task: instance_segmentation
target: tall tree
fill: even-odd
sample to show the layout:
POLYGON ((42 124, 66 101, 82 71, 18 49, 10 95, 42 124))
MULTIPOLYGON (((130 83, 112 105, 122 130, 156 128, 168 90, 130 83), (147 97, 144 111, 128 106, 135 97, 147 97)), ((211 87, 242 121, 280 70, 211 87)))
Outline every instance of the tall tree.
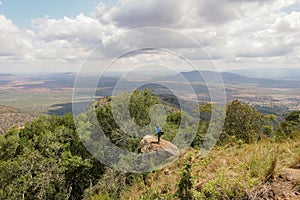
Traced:
POLYGON ((265 117, 260 113, 250 106, 246 104, 244 104, 237 100, 235 100, 228 104, 226 113, 226 117, 223 132, 221 139, 229 139, 226 137, 233 137, 237 139, 239 139, 247 143, 250 143, 255 141, 260 137, 262 136, 262 132, 264 125, 265 121, 265 117))

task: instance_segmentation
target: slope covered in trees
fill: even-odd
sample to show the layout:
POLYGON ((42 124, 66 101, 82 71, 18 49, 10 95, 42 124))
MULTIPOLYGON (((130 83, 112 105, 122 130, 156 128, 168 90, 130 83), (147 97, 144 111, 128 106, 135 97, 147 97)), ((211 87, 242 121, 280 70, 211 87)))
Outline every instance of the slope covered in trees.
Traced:
MULTIPOLYGON (((24 129, 19 130, 15 128, 0 136, 0 199, 125 199, 134 193, 134 199, 154 199, 160 197, 164 199, 217 198, 225 194, 229 198, 238 199, 261 182, 271 168, 273 162, 277 157, 281 166, 286 166, 293 162, 298 163, 296 154, 299 154, 299 145, 296 141, 300 130, 299 112, 297 111, 287 114, 284 122, 279 123, 274 116, 260 114, 253 107, 235 100, 227 105, 227 115, 224 127, 216 148, 205 158, 198 158, 194 150, 201 148, 210 119, 211 104, 199 106, 200 118, 201 118, 198 130, 190 150, 180 159, 175 163, 157 172, 137 174, 118 172, 102 164, 90 154, 82 143, 76 129, 73 117, 70 113, 63 116, 40 117, 31 123, 27 123, 24 129), (284 152, 283 146, 290 143, 289 152, 284 152), (293 156, 286 160, 284 159, 291 151, 293 156), (227 167, 232 167, 232 171, 226 171, 227 167), (245 160, 239 161, 244 156, 245 160), (226 161, 221 161, 221 156, 226 161)), ((84 120, 92 112, 96 111, 97 121, 104 128, 106 137, 117 146, 132 152, 138 152, 140 139, 133 134, 129 135, 125 134, 114 119, 110 102, 110 97, 95 103, 88 112, 76 117, 83 119, 81 128, 86 131, 86 139, 97 140, 97 133, 90 131, 94 124, 84 120)), ((150 90, 133 92, 130 102, 130 112, 133 122, 143 126, 150 124, 149 112, 150 107, 161 102, 157 96, 153 96, 150 90)), ((169 104, 165 104, 167 111, 166 123, 163 128, 165 132, 163 138, 170 141, 176 134, 182 119, 186 115, 169 104)))

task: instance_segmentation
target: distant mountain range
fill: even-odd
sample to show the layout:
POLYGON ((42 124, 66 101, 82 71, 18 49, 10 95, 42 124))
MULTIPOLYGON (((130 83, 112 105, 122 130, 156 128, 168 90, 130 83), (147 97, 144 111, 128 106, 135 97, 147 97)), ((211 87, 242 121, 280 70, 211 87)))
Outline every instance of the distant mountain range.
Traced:
POLYGON ((13 74, 0 73, 0 77, 3 76, 11 76, 13 74))
POLYGON ((266 69, 268 68, 264 68, 262 69, 243 69, 231 70, 227 71, 230 72, 241 75, 254 78, 272 79, 285 80, 290 80, 299 81, 300 79, 300 69, 298 68, 272 68, 266 69))
POLYGON ((262 87, 279 88, 300 88, 300 83, 299 81, 291 80, 276 80, 272 79, 254 78, 241 75, 229 72, 224 72, 220 73, 209 71, 191 71, 189 72, 182 72, 176 75, 172 76, 170 76, 160 77, 160 80, 165 81, 173 81, 175 82, 179 80, 182 80, 182 77, 186 78, 189 82, 194 83, 205 83, 205 79, 213 82, 219 80, 220 80, 220 75, 225 85, 250 85, 262 87))

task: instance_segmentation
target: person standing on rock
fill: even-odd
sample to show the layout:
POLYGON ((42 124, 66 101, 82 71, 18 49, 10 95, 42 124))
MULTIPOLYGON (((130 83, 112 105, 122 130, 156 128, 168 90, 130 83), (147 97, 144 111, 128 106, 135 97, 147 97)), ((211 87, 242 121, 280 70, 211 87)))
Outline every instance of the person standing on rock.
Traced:
POLYGON ((165 132, 161 131, 161 128, 158 126, 156 126, 156 130, 158 137, 158 143, 160 143, 160 139, 161 135, 165 132))

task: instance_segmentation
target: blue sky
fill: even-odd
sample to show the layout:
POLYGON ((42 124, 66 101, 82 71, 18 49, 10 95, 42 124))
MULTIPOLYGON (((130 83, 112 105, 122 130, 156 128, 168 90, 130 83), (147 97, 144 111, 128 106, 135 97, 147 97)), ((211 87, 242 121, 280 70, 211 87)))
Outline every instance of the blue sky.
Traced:
POLYGON ((47 16, 51 18, 56 18, 56 19, 65 17, 74 17, 82 13, 88 15, 93 12, 94 8, 101 2, 104 2, 107 6, 111 6, 116 0, 46 0, 0 0, 3 3, 0 6, 0 13, 5 15, 9 19, 13 20, 14 24, 15 24, 21 27, 27 27, 31 25, 30 23, 31 19, 38 18, 43 18, 47 16))

